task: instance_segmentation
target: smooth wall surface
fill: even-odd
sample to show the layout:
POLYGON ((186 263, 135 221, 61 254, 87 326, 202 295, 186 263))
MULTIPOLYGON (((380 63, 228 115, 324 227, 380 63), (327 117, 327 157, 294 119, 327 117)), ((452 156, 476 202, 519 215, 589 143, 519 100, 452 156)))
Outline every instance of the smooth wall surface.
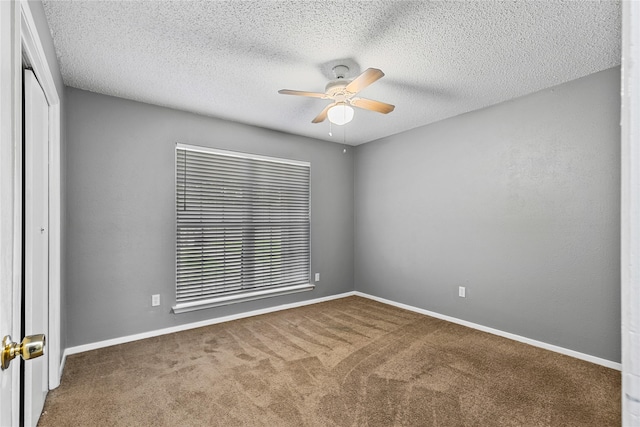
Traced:
POLYGON ((341 293, 353 290, 353 220, 353 149, 342 145, 295 136, 75 89, 67 87, 67 213, 68 217, 67 240, 67 346, 71 347, 253 310, 341 293), (231 305, 176 315, 169 311, 175 300, 175 146, 177 142, 311 162, 311 264, 313 273, 319 272, 321 280, 313 291, 231 305), (151 307, 151 294, 161 294, 160 307, 151 307))
POLYGON ((518 99, 359 146, 355 158, 355 227, 356 290, 620 363, 620 68, 614 68, 518 99), (466 286, 466 298, 458 297, 458 286, 466 286))

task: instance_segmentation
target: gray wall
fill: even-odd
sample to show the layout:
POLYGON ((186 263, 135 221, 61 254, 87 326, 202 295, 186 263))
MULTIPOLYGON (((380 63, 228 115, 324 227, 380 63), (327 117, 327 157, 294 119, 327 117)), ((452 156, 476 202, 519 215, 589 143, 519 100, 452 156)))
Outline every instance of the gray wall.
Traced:
POLYGON ((48 64, 60 99, 61 106, 60 110, 61 118, 60 128, 61 136, 61 198, 61 310, 61 338, 60 347, 62 355, 66 347, 66 302, 65 298, 66 292, 66 217, 66 127, 65 104, 65 87, 61 75, 50 31, 42 3, 38 0, 35 1, 31 0, 28 2, 48 64))
POLYGON ((614 68, 538 93, 359 146, 355 158, 355 227, 356 290, 614 361, 620 362, 620 270, 619 266, 620 206, 620 69, 614 68), (457 297, 458 286, 467 286, 467 299, 457 297))
POLYGON ((67 87, 67 169, 68 202, 66 311, 68 319, 66 344, 70 347, 252 310, 346 292, 353 290, 353 220, 353 149, 341 145, 281 133, 74 89, 67 87), (314 291, 237 304, 177 315, 170 313, 170 308, 175 302, 175 254, 174 149, 177 142, 307 161, 311 162, 311 188, 312 210, 311 233, 311 272, 320 272, 321 278, 314 291), (161 294, 161 307, 151 307, 151 294, 161 294))
POLYGON ((67 239, 66 334, 69 347, 251 310, 340 293, 357 290, 614 361, 620 361, 619 236, 619 68, 615 68, 502 104, 399 134, 342 153, 343 146, 67 88, 67 239), (174 300, 175 213, 174 208, 174 142, 180 142, 310 161, 312 165, 312 271, 322 273, 316 291, 177 315, 169 313, 174 300), (150 300, 153 293, 161 294, 162 306, 151 308, 150 300), (467 299, 457 298, 457 286, 467 286, 467 299))

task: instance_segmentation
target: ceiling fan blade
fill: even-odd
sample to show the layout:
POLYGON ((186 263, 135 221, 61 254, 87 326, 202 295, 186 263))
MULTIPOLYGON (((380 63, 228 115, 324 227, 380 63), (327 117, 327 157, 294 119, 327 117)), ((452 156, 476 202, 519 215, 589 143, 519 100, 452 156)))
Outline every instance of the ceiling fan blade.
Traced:
POLYGON ((352 105, 356 107, 381 113, 386 114, 394 110, 396 106, 378 101, 361 98, 353 98, 348 102, 352 105))
POLYGON ((278 91, 279 94, 282 94, 293 95, 310 97, 321 98, 328 98, 326 94, 322 93, 311 92, 283 89, 278 91))
POLYGON ((326 106, 312 121, 312 123, 319 123, 325 120, 327 117, 328 110, 332 107, 336 105, 336 103, 335 102, 326 106))
POLYGON ((345 90, 354 94, 362 90, 384 76, 384 74, 381 70, 373 68, 369 68, 366 70, 350 83, 345 87, 345 90))

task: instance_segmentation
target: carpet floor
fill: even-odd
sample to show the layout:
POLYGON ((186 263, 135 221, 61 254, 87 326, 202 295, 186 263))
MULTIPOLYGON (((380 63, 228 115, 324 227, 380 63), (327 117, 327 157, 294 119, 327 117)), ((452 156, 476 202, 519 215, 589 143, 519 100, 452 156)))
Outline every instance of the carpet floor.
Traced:
POLYGON ((73 355, 67 359, 60 387, 49 393, 39 426, 462 426, 619 426, 621 422, 621 377, 618 371, 455 324, 358 297, 350 297, 157 337, 73 355))

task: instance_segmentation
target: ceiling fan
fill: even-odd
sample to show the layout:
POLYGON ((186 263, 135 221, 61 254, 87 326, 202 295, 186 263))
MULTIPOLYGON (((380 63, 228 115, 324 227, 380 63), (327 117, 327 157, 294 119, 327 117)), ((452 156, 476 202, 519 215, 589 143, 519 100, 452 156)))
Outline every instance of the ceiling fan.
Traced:
POLYGON ((311 92, 283 89, 278 91, 278 93, 292 95, 311 97, 332 100, 333 102, 326 106, 312 121, 312 123, 319 123, 324 121, 328 117, 331 122, 338 125, 342 125, 347 123, 352 120, 354 112, 351 106, 386 114, 394 110, 395 106, 390 104, 378 101, 358 97, 354 96, 359 92, 384 76, 384 74, 381 70, 374 68, 369 68, 357 77, 351 81, 344 79, 349 70, 347 66, 339 65, 333 68, 336 79, 331 81, 326 85, 325 93, 311 92))

